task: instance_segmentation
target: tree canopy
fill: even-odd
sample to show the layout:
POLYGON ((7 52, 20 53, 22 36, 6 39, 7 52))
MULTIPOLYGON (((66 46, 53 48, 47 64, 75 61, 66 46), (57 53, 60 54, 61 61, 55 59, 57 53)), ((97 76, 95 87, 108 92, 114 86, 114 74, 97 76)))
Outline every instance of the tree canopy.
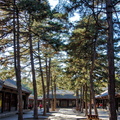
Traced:
MULTIPOLYGON (((22 83, 26 84, 36 95, 41 95, 45 92, 51 90, 53 85, 51 81, 55 81, 57 86, 62 89, 76 90, 87 84, 91 92, 96 92, 91 94, 94 96, 98 94, 104 89, 102 88, 108 87, 109 93, 110 107, 112 112, 113 104, 110 102, 114 99, 110 99, 115 95, 115 90, 119 92, 120 76, 120 44, 119 40, 120 32, 120 20, 119 16, 120 12, 120 0, 101 0, 103 1, 95 0, 60 0, 53 10, 47 0, 33 1, 35 0, 1 0, 0 3, 0 66, 1 70, 0 73, 0 79, 4 80, 8 78, 15 78, 16 74, 15 63, 19 63, 19 69, 22 83), (71 22, 70 18, 74 16, 75 13, 81 18, 77 21, 71 22), (36 90, 39 93, 35 93, 36 90)), ((112 120, 112 116, 110 119, 112 120)))

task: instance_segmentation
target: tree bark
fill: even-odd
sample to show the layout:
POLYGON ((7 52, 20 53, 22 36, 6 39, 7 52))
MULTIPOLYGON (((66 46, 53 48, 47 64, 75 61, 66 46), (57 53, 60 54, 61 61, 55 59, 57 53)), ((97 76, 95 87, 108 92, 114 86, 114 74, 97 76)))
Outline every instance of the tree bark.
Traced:
POLYGON ((40 71, 42 84, 43 96, 43 103, 44 109, 43 114, 45 117, 46 113, 46 99, 45 101, 46 97, 45 94, 45 89, 44 80, 43 73, 41 60, 40 53, 40 45, 38 41, 38 54, 39 64, 40 68, 39 66, 40 71))
POLYGON ((57 78, 54 78, 54 110, 56 110, 56 80, 55 79, 57 78))
POLYGON ((107 17, 108 29, 108 33, 107 46, 108 62, 108 72, 109 70, 108 75, 108 91, 109 107, 110 114, 109 116, 109 120, 117 120, 116 108, 115 97, 115 75, 114 60, 114 49, 113 34, 113 20, 112 11, 113 7, 112 0, 106 0, 106 5, 107 17))
POLYGON ((52 71, 51 73, 51 110, 54 111, 55 111, 54 108, 54 101, 53 88, 53 84, 52 75, 52 71))
MULTIPOLYGON (((51 76, 51 58, 49 58, 49 63, 48 76, 48 98, 49 96, 50 88, 51 76)), ((50 97, 48 100, 48 105, 51 105, 50 104, 50 97)), ((47 106, 49 107, 51 106, 47 106)), ((49 112, 49 111, 48 110, 48 112, 49 112)))
POLYGON ((49 112, 49 92, 50 82, 50 78, 49 73, 50 75, 48 68, 49 70, 48 59, 46 55, 46 79, 47 91, 47 103, 46 104, 47 108, 47 112, 49 112))
POLYGON ((29 37, 30 51, 30 57, 31 63, 32 75, 33 85, 34 99, 34 118, 37 119, 38 117, 38 109, 37 96, 37 89, 36 82, 35 71, 34 64, 33 51, 32 40, 31 31, 30 33, 31 29, 29 25, 29 37))
POLYGON ((16 77, 17 86, 18 94, 18 120, 23 120, 23 115, 22 100, 22 93, 21 78, 21 73, 20 58, 20 49, 19 34, 19 12, 17 8, 16 7, 16 1, 14 0, 14 4, 13 8, 14 6, 13 17, 13 26, 14 40, 13 39, 14 47, 14 65, 16 77), (15 19, 16 17, 16 21, 15 19), (17 28, 17 32, 16 30, 17 28))
POLYGON ((88 114, 88 110, 87 101, 87 83, 85 83, 85 116, 89 115, 88 114))
POLYGON ((89 115, 92 115, 92 100, 91 89, 90 92, 90 97, 89 110, 89 115))
POLYGON ((96 105, 95 94, 94 89, 93 76, 93 72, 95 65, 96 51, 96 45, 97 41, 95 38, 93 49, 92 61, 91 59, 92 63, 92 66, 90 72, 90 97, 91 95, 90 99, 93 100, 94 110, 96 115, 98 115, 98 113, 96 105))
MULTIPOLYGON (((52 92, 52 96, 51 103, 51 107, 52 111, 55 111, 54 106, 54 99, 53 95, 54 97, 53 92, 53 86, 51 90, 52 92)), ((51 82, 52 84, 52 81, 51 82)))
POLYGON ((79 102, 80 113, 82 110, 82 92, 83 94, 82 90, 82 86, 81 85, 80 94, 80 99, 79 97, 80 103, 79 102))
POLYGON ((84 105, 84 96, 85 86, 83 84, 82 89, 82 102, 81 113, 83 113, 84 105))
POLYGON ((22 97, 22 92, 21 79, 21 72, 20 59, 20 48, 19 35, 19 13, 18 8, 16 12, 17 14, 17 82, 18 96, 19 109, 18 113, 19 115, 18 116, 18 120, 23 120, 23 110, 22 97))
POLYGON ((79 101, 78 92, 78 88, 76 91, 76 109, 78 112, 79 106, 78 99, 79 101))

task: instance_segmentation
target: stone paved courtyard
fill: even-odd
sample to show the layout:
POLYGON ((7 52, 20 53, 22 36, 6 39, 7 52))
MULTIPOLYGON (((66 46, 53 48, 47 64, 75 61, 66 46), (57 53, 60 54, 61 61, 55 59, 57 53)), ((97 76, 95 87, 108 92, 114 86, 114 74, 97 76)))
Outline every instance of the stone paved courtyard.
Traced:
MULTIPOLYGON (((75 110, 68 108, 62 108, 60 109, 56 110, 58 111, 53 111, 49 113, 47 113, 47 116, 43 116, 42 113, 42 111, 38 110, 39 118, 38 120, 85 120, 86 118, 84 115, 84 113, 76 112, 75 111, 75 110)), ((98 109, 99 117, 100 119, 105 120, 109 120, 108 112, 107 111, 102 109, 98 109)), ((23 113, 24 120, 36 120, 34 119, 33 118, 33 110, 32 110, 28 112, 27 111, 24 115, 23 113)), ((13 115, 8 117, 0 118, 0 120, 17 120, 18 116, 17 114, 13 115)), ((120 115, 118 115, 118 120, 120 120, 120 115)))

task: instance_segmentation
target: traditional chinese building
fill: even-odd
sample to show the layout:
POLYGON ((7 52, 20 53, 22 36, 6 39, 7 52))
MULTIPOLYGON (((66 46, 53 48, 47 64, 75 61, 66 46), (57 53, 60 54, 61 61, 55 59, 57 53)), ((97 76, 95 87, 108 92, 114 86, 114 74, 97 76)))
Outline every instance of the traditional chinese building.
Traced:
MULTIPOLYGON (((31 109, 33 108, 34 102, 34 95, 32 94, 30 94, 29 99, 29 103, 28 108, 31 109)), ((43 98, 44 97, 38 97, 37 101, 38 103, 38 107, 40 103, 41 105, 43 98)))
MULTIPOLYGON (((12 111, 16 111, 18 107, 18 93, 17 88, 16 81, 9 79, 8 79, 4 81, 0 80, 0 113, 2 113, 12 111)), ((22 93, 23 105, 23 109, 27 109, 28 107, 28 98, 31 92, 32 91, 30 91, 24 87, 22 85, 22 93)))
MULTIPOLYGON (((108 101, 109 103, 108 98, 108 90, 105 91, 101 93, 101 94, 96 96, 96 102, 98 105, 100 107, 99 105, 102 104, 101 108, 102 107, 104 109, 108 109, 108 103, 109 105, 108 101)), ((120 93, 116 93, 115 95, 116 105, 116 111, 117 109, 120 113, 120 93)))
MULTIPOLYGON (((56 92, 56 107, 65 107, 63 108, 68 107, 75 107, 76 105, 76 96, 75 96, 73 91, 63 90, 57 89, 56 92)), ((50 102, 51 104, 51 102, 54 98, 52 94, 52 92, 50 92, 50 97, 49 95, 50 102)))

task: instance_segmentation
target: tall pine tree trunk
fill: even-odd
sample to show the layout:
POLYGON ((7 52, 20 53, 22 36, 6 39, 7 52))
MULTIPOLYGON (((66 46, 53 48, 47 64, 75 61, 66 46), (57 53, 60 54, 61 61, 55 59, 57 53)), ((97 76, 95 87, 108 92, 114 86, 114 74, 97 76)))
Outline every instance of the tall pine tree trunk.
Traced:
POLYGON ((77 112, 79 108, 79 102, 78 104, 79 100, 79 96, 78 89, 76 91, 76 108, 77 112))
POLYGON ((40 68, 39 66, 40 71, 42 84, 43 96, 43 107, 44 109, 43 114, 45 117, 46 113, 46 102, 45 98, 46 100, 45 91, 45 87, 43 74, 42 65, 40 54, 40 45, 38 41, 38 54, 39 64, 40 68))
POLYGON ((113 20, 112 11, 113 7, 112 0, 106 0, 106 7, 107 15, 108 29, 108 33, 107 46, 108 62, 108 72, 109 70, 108 77, 109 77, 108 80, 108 91, 109 107, 110 114, 109 116, 109 120, 117 120, 116 108, 115 103, 115 75, 114 60, 114 49, 113 34, 113 20))
POLYGON ((48 59, 46 55, 46 61, 45 59, 46 63, 46 79, 47 91, 47 101, 46 105, 47 107, 47 112, 49 112, 49 88, 50 84, 49 77, 49 73, 48 69, 49 67, 48 63, 48 59))
POLYGON ((56 76, 54 79, 54 110, 56 110, 56 76))
POLYGON ((22 97, 22 92, 21 79, 21 72, 20 59, 20 48, 19 35, 19 13, 18 8, 16 12, 17 14, 17 82, 18 96, 19 109, 18 113, 19 111, 18 115, 19 113, 18 118, 18 120, 23 120, 23 110, 22 97))
POLYGON ((14 4, 13 8, 14 6, 13 17, 13 26, 14 40, 13 38, 14 42, 13 40, 14 46, 14 64, 16 76, 17 85, 18 95, 18 120, 23 120, 23 112, 22 105, 23 107, 22 102, 22 93, 21 78, 21 74, 20 59, 20 50, 19 35, 19 12, 17 8, 16 7, 16 1, 14 0, 14 4))
POLYGON ((31 63, 32 75, 33 85, 34 99, 34 118, 37 119, 38 117, 38 109, 37 96, 37 90, 36 81, 35 72, 34 63, 33 52, 32 39, 30 25, 29 27, 29 37, 30 51, 30 57, 31 63))
POLYGON ((82 86, 81 84, 80 93, 80 99, 79 97, 80 101, 79 105, 80 111, 81 113, 82 107, 82 92, 83 94, 82 90, 82 86))
POLYGON ((53 89, 53 85, 52 74, 51 75, 51 91, 52 91, 51 95, 52 93, 51 97, 52 95, 51 102, 51 107, 52 111, 55 111, 54 106, 54 98, 53 89))
MULTIPOLYGON (((49 62, 47 63, 49 63, 48 68, 49 66, 48 71, 48 88, 49 86, 48 91, 48 95, 49 97, 50 88, 51 76, 51 58, 49 58, 49 62)), ((48 105, 51 105, 50 104, 50 97, 48 100, 48 105)), ((51 106, 49 106, 49 107, 50 107, 51 106)), ((49 112, 49 111, 48 110, 48 112, 49 112)))
POLYGON ((82 89, 82 97, 81 95, 82 99, 82 102, 81 113, 83 113, 84 105, 84 96, 85 86, 83 84, 82 89))
MULTIPOLYGON (((92 115, 92 95, 91 95, 91 90, 90 91, 89 115, 92 115)), ((91 89, 91 88, 90 88, 91 89)))
POLYGON ((85 116, 89 115, 88 114, 88 110, 87 101, 88 103, 87 98, 87 83, 85 83, 85 116))
POLYGON ((93 100, 93 104, 94 110, 96 115, 98 115, 98 113, 96 105, 95 94, 94 89, 93 76, 93 72, 95 65, 96 51, 96 40, 95 38, 93 50, 92 62, 92 66, 90 72, 90 97, 91 95, 90 99, 93 100))

